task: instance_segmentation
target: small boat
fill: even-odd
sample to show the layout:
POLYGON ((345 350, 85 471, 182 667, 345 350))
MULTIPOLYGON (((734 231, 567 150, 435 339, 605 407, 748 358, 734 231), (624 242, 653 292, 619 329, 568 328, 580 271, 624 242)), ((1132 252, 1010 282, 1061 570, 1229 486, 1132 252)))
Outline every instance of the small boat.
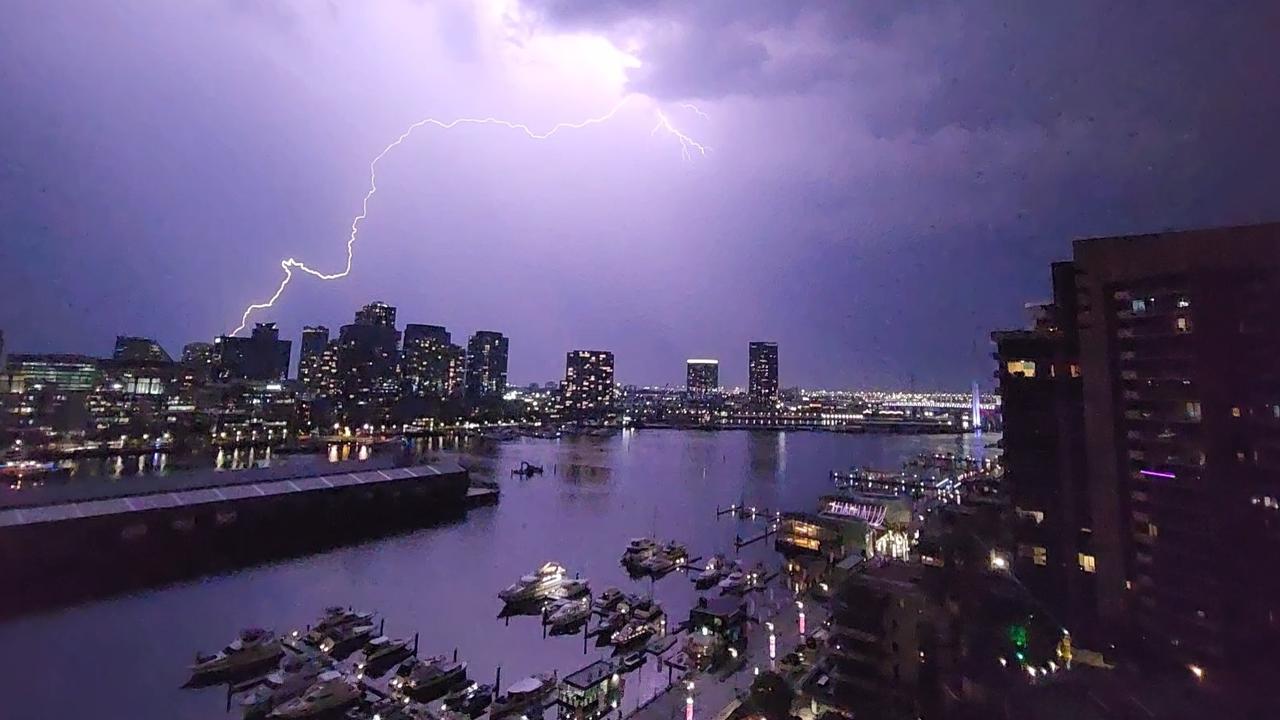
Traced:
POLYGON ((360 697, 360 689, 355 682, 336 671, 327 671, 318 676, 317 681, 301 696, 288 701, 271 711, 268 717, 288 719, 311 718, 329 714, 355 703, 360 697))
POLYGON ((659 574, 667 572, 673 569, 676 563, 670 558, 664 554, 659 553, 655 553, 639 563, 639 567, 647 573, 655 574, 659 574))
POLYGON ((412 639, 404 638, 391 638, 381 635, 369 641, 364 648, 364 659, 359 667, 366 675, 377 677, 413 653, 412 646, 412 639))
POLYGON ((363 624, 341 626, 329 632, 319 644, 319 650, 337 659, 344 659, 368 642, 375 632, 374 625, 363 624))
POLYGON ((629 567, 637 565, 655 553, 657 549, 657 542, 652 538, 648 537, 632 538, 622 557, 621 562, 629 567))
POLYGON ((647 638, 653 634, 654 630, 649 624, 641 621, 632 620, 611 635, 610 640, 611 644, 617 647, 625 647, 647 638))
POLYGON ((645 651, 641 650, 627 655, 621 659, 621 667, 627 671, 633 671, 644 665, 647 659, 645 651))
POLYGON ((628 616, 621 612, 616 612, 608 615, 601 619, 597 627, 601 631, 610 634, 615 631, 622 628, 628 621, 628 616))
POLYGON ((313 625, 311 629, 322 633, 340 626, 352 624, 372 624, 373 613, 353 610, 339 606, 330 606, 325 609, 320 620, 313 625))
POLYGON ((631 617, 636 620, 651 624, 656 624, 662 619, 665 613, 661 605, 652 600, 652 598, 647 598, 633 605, 631 612, 631 617))
POLYGON ((646 645, 646 651, 657 656, 661 655, 677 643, 677 638, 668 636, 655 638, 649 641, 646 645))
POLYGON ((457 712, 474 718, 480 715, 493 702, 493 685, 479 685, 473 682, 460 689, 452 692, 445 696, 442 703, 442 710, 457 712))
POLYGON ((739 570, 735 570, 719 582, 718 586, 722 594, 731 593, 739 593, 744 592, 749 582, 748 575, 744 572, 739 570))
POLYGON ((601 611, 605 611, 610 610, 620 602, 624 597, 623 593, 616 587, 610 587, 603 592, 595 601, 593 605, 594 609, 601 611))
POLYGON ((661 553, 671 559, 674 563, 681 564, 688 559, 689 555, 686 546, 676 541, 672 541, 662 546, 661 553))
POLYGON ((701 588, 707 588, 717 583, 728 571, 729 564, 724 556, 720 554, 714 554, 707 562, 703 569, 696 574, 693 578, 696 587, 701 588))
POLYGON ((532 574, 524 575, 517 581, 499 593, 499 598, 508 603, 514 603, 534 601, 543 599, 558 591, 565 582, 566 571, 564 567, 554 562, 548 562, 532 574))
POLYGON ((289 656, 280 669, 267 675, 262 683, 240 699, 242 714, 246 719, 263 717, 276 707, 301 695, 314 684, 318 676, 327 668, 316 659, 305 659, 299 656, 289 656))
POLYGON ((554 628, 563 628, 575 625, 588 619, 592 611, 589 599, 567 601, 560 604, 544 618, 544 623, 554 628))
POLYGON ((285 651, 279 639, 271 631, 258 628, 250 628, 242 631, 237 639, 233 641, 222 650, 212 655, 197 654, 195 663, 190 667, 193 678, 207 678, 244 672, 275 663, 285 651))
POLYGON ((459 661, 450 661, 441 656, 424 660, 411 658, 403 662, 397 669, 395 677, 390 680, 390 687, 416 699, 426 702, 446 694, 459 683, 465 680, 467 663, 459 661))
POLYGON ((566 579, 562 583, 557 595, 562 598, 574 598, 589 593, 590 589, 588 580, 582 579, 566 579))
POLYGON ((506 692, 494 700, 490 709, 490 717, 494 720, 514 714, 521 713, 544 704, 550 694, 554 691, 556 684, 552 678, 544 675, 527 677, 517 682, 508 688, 506 692))

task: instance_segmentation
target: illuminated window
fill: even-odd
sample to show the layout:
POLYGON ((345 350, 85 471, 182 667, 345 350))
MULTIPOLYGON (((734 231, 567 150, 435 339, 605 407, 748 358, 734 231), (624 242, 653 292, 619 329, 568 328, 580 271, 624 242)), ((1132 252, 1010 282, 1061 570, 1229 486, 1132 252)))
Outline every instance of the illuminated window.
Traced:
POLYGON ((1186 333, 1191 331, 1191 324, 1189 319, 1184 317, 1178 317, 1175 322, 1177 331, 1181 333, 1186 333))
POLYGON ((1096 572, 1095 557, 1091 555, 1083 553, 1079 553, 1078 556, 1078 561, 1081 569, 1087 573, 1092 573, 1096 572))
POLYGON ((1242 416, 1242 412, 1240 407, 1232 407, 1231 412, 1232 416, 1236 418, 1240 418, 1242 416))
POLYGON ((1135 313, 1144 313, 1147 309, 1147 301, 1144 299, 1135 299, 1131 301, 1131 310, 1135 313))
POLYGON ((1198 402, 1191 401, 1186 403, 1185 406, 1186 418, 1197 421, 1201 419, 1201 404, 1198 402))
POLYGON ((1033 549, 1033 561, 1036 565, 1041 566, 1047 565, 1047 549, 1040 546, 1035 546, 1033 549))
POLYGON ((1070 373, 1071 378, 1079 378, 1081 375, 1080 365, 1072 363, 1069 367, 1070 373))
POLYGON ((1036 362, 1029 360, 1012 360, 1007 362, 1006 368, 1009 375, 1017 375, 1029 378, 1035 377, 1036 373, 1036 362))

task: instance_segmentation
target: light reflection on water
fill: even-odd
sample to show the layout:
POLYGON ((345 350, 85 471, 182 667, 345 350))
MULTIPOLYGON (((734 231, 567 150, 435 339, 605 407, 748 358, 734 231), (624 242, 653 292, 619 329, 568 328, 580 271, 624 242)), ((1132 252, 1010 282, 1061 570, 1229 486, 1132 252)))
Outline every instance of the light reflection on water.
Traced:
MULTIPOLYGON (((179 690, 194 651, 220 648, 242 627, 257 625, 284 631, 310 623, 325 605, 342 604, 375 610, 385 617, 388 635, 410 635, 420 630, 423 654, 460 652, 474 680, 491 683, 501 665, 503 687, 535 672, 557 670, 562 676, 608 653, 575 637, 543 638, 538 618, 498 619, 497 591, 550 559, 591 580, 596 593, 610 586, 654 595, 674 622, 685 619, 698 594, 689 580, 677 572, 657 582, 630 580, 618 560, 629 538, 652 533, 686 543, 693 555, 733 554, 733 536, 755 534, 761 526, 714 515, 717 508, 740 502, 777 509, 812 509, 818 496, 829 491, 828 471, 853 465, 893 467, 917 452, 960 450, 950 437, 640 430, 605 438, 524 439, 502 443, 431 438, 415 442, 414 451, 422 459, 457 458, 478 478, 498 481, 504 491, 499 505, 472 510, 465 520, 352 546, 6 622, 0 628, 0 697, 6 697, 5 720, 56 717, 135 718, 225 718, 223 689, 179 690), (544 466, 546 474, 523 479, 510 473, 523 460, 544 466)), ((652 661, 628 679, 625 710, 666 681, 652 661)), ((145 455, 142 461, 100 460, 103 466, 131 465, 129 471, 173 471, 173 460, 145 455)), ((274 455, 260 451, 225 452, 223 467, 241 467, 274 455)), ((780 564, 770 544, 760 543, 743 549, 740 559, 780 564)), ((360 456, 361 449, 343 445, 309 461, 360 456)))

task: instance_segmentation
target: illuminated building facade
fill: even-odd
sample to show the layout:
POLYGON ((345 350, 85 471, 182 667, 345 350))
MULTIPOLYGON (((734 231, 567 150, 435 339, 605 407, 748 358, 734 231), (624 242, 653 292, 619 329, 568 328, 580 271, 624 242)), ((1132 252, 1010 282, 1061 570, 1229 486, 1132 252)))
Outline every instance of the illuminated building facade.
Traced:
POLYGON ((1124 550, 1096 557, 1099 609, 1105 620, 1129 616, 1139 641, 1161 657, 1199 668, 1210 678, 1223 678, 1217 667, 1245 673, 1280 644, 1280 502, 1280 374, 1276 371, 1280 342, 1280 224, 1081 240, 1074 245, 1087 458, 1094 532, 1124 550))
POLYGON ((606 419, 614 413, 614 357, 612 352, 595 350, 578 350, 567 353, 565 377, 562 387, 562 400, 565 416, 576 419, 606 419))
POLYGON ((748 394, 751 401, 757 405, 769 406, 777 403, 779 392, 778 351, 777 343, 757 341, 749 344, 749 381, 748 394))
POLYGON ((557 695, 558 716, 559 720, 597 720, 618 709, 621 703, 625 681, 613 663, 605 660, 599 660, 566 676, 557 695))
POLYGON ((486 398, 499 397, 506 392, 507 382, 508 338, 496 331, 478 331, 468 340, 466 364, 465 386, 467 399, 473 401, 486 398))
POLYGON ((215 377, 220 381, 254 381, 269 382, 282 381, 287 377, 291 352, 291 341, 279 339, 279 331, 275 323, 257 323, 253 329, 250 337, 221 336, 215 340, 215 377))
POLYGON ((380 426, 389 421, 392 408, 400 394, 399 361, 400 334, 394 326, 395 308, 379 302, 368 304, 355 314, 355 323, 341 327, 337 344, 337 400, 344 424, 380 426))
POLYGON ((319 393, 322 389, 321 374, 320 367, 324 353, 330 342, 330 330, 324 326, 305 326, 302 333, 300 352, 296 377, 304 387, 313 392, 319 393))
POLYGON ((699 399, 716 392, 719 388, 719 361, 714 359, 687 359, 686 364, 686 390, 691 399, 699 399))
POLYGON ((214 344, 205 342, 192 342, 184 345, 181 362, 190 367, 206 371, 211 373, 216 357, 214 344))
POLYGON ((463 373, 461 349, 452 343, 450 333, 443 326, 410 324, 405 326, 402 357, 402 373, 407 394, 417 397, 445 398, 457 393, 461 387, 460 381, 463 373))

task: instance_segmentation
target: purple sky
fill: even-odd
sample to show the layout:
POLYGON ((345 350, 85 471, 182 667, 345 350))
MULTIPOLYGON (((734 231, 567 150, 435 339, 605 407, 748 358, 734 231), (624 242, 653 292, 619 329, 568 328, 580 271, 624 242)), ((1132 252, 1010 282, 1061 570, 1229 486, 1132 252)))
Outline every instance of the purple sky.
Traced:
POLYGON ((535 131, 605 113, 627 94, 632 97, 610 122, 536 141, 499 127, 422 128, 383 161, 350 276, 330 283, 299 275, 274 307, 251 318, 276 321, 295 340, 302 324, 342 325, 362 302, 380 298, 398 306, 402 322, 444 323, 460 339, 480 328, 511 336, 511 379, 518 383, 560 377, 568 348, 613 349, 621 382, 682 384, 685 357, 719 357, 724 383, 744 383, 748 340, 778 340, 783 385, 963 387, 974 377, 990 384, 989 330, 1023 323, 1022 303, 1047 296, 1048 262, 1068 256, 1072 237, 1276 219, 1280 181, 1280 71, 1272 47, 1280 32, 1280 6, 1273 2, 1038 2, 569 0, 463 2, 260 0, 16 0, 0 11, 0 320, 10 350, 108 352, 116 333, 153 335, 171 350, 234 328, 245 305, 268 298, 281 278, 279 260, 292 256, 328 273, 343 268, 348 227, 368 186, 368 161, 410 124, 425 117, 495 116, 529 124, 535 131), (685 162, 673 136, 650 133, 657 111, 713 151, 685 162))

